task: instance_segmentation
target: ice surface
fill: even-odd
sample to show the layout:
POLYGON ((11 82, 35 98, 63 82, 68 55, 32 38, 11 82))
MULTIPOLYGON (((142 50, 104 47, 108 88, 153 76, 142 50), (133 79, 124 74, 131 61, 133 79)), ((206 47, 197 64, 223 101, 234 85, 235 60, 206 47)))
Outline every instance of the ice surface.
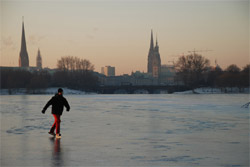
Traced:
POLYGON ((238 166, 249 166, 249 108, 239 108, 249 100, 249 95, 243 94, 239 94, 230 95, 226 94, 206 95, 167 95, 65 95, 71 106, 71 112, 64 111, 62 118, 61 127, 62 139, 55 139, 49 136, 48 131, 53 122, 53 118, 50 113, 50 107, 45 114, 41 114, 41 110, 45 104, 51 97, 51 95, 10 95, 1 96, 1 148, 1 166, 123 166, 217 166, 231 167, 238 166))

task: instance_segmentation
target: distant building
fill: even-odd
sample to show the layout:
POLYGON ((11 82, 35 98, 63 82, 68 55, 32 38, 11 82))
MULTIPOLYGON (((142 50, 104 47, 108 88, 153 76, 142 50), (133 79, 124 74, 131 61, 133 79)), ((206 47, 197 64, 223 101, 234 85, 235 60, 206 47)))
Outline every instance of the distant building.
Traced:
POLYGON ((24 20, 22 23, 22 31, 21 44, 21 48, 19 56, 19 67, 29 67, 29 59, 26 46, 25 32, 24 27, 24 20))
POLYGON ((42 71, 46 71, 51 74, 54 74, 57 70, 58 69, 43 68, 43 69, 36 67, 30 67, 32 66, 26 67, 12 67, 4 66, 0 66, 0 70, 9 70, 20 71, 20 70, 24 71, 28 71, 32 73, 42 71))
POLYGON ((132 72, 131 75, 125 74, 121 76, 106 76, 102 74, 98 75, 100 85, 109 86, 123 86, 127 85, 131 86, 148 85, 146 86, 153 85, 158 85, 158 79, 151 76, 153 75, 146 73, 142 73, 138 71, 134 72, 132 72))
POLYGON ((36 60, 36 67, 38 68, 42 68, 42 59, 39 48, 38 51, 38 52, 36 60))
POLYGON ((217 65, 217 60, 215 60, 215 65, 213 66, 207 67, 206 70, 208 72, 222 72, 223 71, 221 67, 220 67, 218 63, 217 65))
POLYGON ((101 73, 105 75, 106 76, 115 76, 115 67, 107 66, 101 68, 101 73))
POLYGON ((158 42, 156 37, 156 45, 154 48, 153 37, 153 33, 151 29, 151 36, 150 47, 148 55, 148 61, 147 72, 151 74, 154 78, 158 78, 160 77, 161 69, 161 60, 160 56, 158 42))
POLYGON ((161 84, 168 85, 174 85, 175 83, 175 77, 176 73, 175 69, 173 65, 162 65, 161 67, 160 82, 161 84))
POLYGON ((218 64, 216 59, 215 61, 215 67, 213 69, 214 71, 218 71, 221 72, 222 70, 222 69, 218 64))
POLYGON ((131 75, 131 79, 130 81, 132 85, 157 85, 158 83, 158 79, 152 76, 151 74, 138 71, 134 72, 132 72, 131 75))

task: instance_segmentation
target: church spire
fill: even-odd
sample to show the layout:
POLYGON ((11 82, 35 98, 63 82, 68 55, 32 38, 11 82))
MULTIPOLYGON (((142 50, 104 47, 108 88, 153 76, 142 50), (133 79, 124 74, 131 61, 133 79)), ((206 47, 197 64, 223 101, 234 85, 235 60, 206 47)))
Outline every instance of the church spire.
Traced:
POLYGON ((151 39, 150 46, 150 50, 153 50, 154 48, 153 35, 153 30, 151 28, 151 39))
POLYGON ((158 44, 157 35, 156 36, 156 45, 154 49, 155 52, 159 52, 159 48, 158 44))
POLYGON ((42 58, 40 53, 40 49, 38 47, 38 52, 36 60, 36 64, 37 68, 42 68, 42 58))
POLYGON ((24 19, 22 22, 22 33, 21 46, 21 51, 24 50, 22 51, 27 51, 26 44, 25 32, 24 25, 24 19))
POLYGON ((157 34, 156 37, 156 46, 158 46, 157 34))
POLYGON ((22 19, 22 32, 21 43, 21 47, 19 59, 19 67, 29 67, 29 60, 27 51, 26 42, 25 36, 24 23, 24 16, 22 19))

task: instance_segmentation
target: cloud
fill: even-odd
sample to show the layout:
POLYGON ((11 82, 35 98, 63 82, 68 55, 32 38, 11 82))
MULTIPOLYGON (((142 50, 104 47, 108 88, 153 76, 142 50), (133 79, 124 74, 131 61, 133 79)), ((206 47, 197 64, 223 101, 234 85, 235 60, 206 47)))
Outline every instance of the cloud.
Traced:
POLYGON ((99 30, 99 28, 95 27, 94 28, 93 26, 92 31, 93 32, 86 34, 86 38, 91 39, 95 39, 95 37, 99 30))
POLYGON ((45 35, 41 36, 34 35, 30 35, 28 38, 28 41, 26 41, 32 45, 38 45, 39 42, 46 37, 45 35))
POLYGON ((95 38, 94 35, 88 34, 85 36, 89 39, 94 39, 95 38))
POLYGON ((94 27, 93 30, 95 32, 97 32, 99 29, 96 27, 94 27))
POLYGON ((2 45, 5 49, 6 48, 16 49, 16 47, 11 36, 7 36, 9 37, 3 37, 2 40, 2 45))
POLYGON ((8 46, 13 46, 13 44, 14 44, 12 39, 11 36, 7 36, 9 37, 3 37, 3 45, 8 46))

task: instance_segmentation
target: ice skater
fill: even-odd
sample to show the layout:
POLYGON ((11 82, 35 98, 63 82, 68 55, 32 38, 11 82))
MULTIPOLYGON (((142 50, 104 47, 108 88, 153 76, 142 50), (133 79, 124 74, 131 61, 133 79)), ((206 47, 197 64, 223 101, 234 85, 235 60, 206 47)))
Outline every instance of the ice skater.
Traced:
POLYGON ((70 107, 67 100, 63 96, 63 90, 60 88, 59 88, 57 93, 50 99, 44 107, 42 111, 42 112, 44 115, 46 110, 51 104, 52 106, 52 115, 53 115, 55 120, 53 125, 48 133, 56 137, 57 138, 61 138, 60 129, 60 122, 61 122, 60 118, 63 112, 64 105, 66 108, 68 112, 70 109, 70 107), (56 135, 54 132, 56 128, 56 135))

